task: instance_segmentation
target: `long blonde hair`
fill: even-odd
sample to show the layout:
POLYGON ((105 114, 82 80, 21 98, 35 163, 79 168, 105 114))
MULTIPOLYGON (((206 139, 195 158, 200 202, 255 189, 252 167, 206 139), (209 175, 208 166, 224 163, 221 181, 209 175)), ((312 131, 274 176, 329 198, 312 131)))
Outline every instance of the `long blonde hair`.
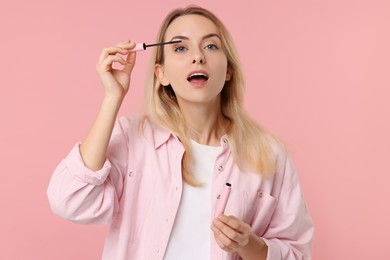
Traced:
MULTIPOLYGON (((228 60, 228 66, 232 73, 230 81, 226 81, 221 93, 221 109, 222 113, 230 122, 230 126, 226 134, 231 151, 235 161, 239 168, 244 171, 249 170, 257 173, 264 177, 272 175, 275 170, 275 157, 274 144, 279 144, 280 142, 276 137, 257 124, 248 114, 243 107, 243 101, 245 84, 240 62, 232 38, 223 23, 211 12, 203 8, 196 6, 189 6, 183 9, 176 9, 169 13, 164 20, 157 36, 157 42, 162 42, 168 27, 176 18, 186 15, 194 14, 203 16, 209 19, 215 24, 219 31, 222 44, 222 48, 228 60)), ((191 173, 191 168, 193 159, 191 153, 190 130, 185 121, 177 102, 175 94, 171 86, 165 86, 161 85, 154 72, 155 65, 164 63, 164 47, 156 47, 152 53, 148 71, 148 77, 146 82, 144 107, 145 111, 144 119, 148 118, 162 127, 169 130, 178 137, 185 149, 185 153, 182 162, 182 175, 184 181, 194 186, 198 186, 199 184, 191 173)))

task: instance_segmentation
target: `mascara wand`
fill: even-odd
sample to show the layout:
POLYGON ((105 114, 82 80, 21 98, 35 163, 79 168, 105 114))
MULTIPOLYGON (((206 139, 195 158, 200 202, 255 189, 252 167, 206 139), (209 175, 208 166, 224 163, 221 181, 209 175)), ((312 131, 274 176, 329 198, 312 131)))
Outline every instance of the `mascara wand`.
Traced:
POLYGON ((151 47, 156 46, 170 44, 178 43, 182 42, 181 40, 178 40, 174 41, 165 42, 150 44, 140 43, 136 44, 135 48, 131 49, 130 52, 135 52, 142 51, 146 50, 147 47, 151 47))

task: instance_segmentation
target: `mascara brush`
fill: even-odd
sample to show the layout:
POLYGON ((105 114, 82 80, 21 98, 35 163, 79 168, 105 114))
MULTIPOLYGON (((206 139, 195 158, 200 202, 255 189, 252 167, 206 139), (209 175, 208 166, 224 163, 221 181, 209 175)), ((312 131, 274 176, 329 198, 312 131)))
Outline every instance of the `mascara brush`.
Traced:
POLYGON ((140 43, 136 44, 135 48, 131 49, 130 52, 134 52, 143 51, 147 49, 145 48, 156 46, 170 44, 178 43, 182 42, 181 40, 177 40, 175 41, 163 42, 151 44, 140 43))

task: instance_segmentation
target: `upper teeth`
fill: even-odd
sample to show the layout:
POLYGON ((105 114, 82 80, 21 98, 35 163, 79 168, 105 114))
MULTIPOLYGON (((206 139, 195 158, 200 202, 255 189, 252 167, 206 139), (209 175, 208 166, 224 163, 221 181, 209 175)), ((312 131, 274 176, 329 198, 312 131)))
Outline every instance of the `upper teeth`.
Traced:
POLYGON ((190 77, 198 76, 202 76, 207 77, 206 74, 202 73, 193 73, 195 74, 191 74, 190 77))

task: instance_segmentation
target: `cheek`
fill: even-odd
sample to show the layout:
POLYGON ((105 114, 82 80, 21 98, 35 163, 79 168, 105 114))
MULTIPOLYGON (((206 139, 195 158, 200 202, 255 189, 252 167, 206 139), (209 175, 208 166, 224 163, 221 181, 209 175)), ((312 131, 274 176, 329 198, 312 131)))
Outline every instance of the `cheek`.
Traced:
POLYGON ((176 82, 176 81, 185 79, 185 75, 184 67, 180 62, 176 61, 168 60, 170 61, 166 61, 164 65, 165 67, 165 75, 167 79, 171 82, 176 82))
POLYGON ((225 55, 221 55, 217 58, 219 59, 215 59, 216 64, 218 64, 221 71, 223 71, 226 75, 227 69, 227 59, 225 55))
POLYGON ((222 60, 220 63, 220 65, 218 71, 217 70, 218 75, 218 79, 220 79, 222 83, 223 82, 227 81, 226 80, 227 72, 227 62, 226 60, 222 60))

